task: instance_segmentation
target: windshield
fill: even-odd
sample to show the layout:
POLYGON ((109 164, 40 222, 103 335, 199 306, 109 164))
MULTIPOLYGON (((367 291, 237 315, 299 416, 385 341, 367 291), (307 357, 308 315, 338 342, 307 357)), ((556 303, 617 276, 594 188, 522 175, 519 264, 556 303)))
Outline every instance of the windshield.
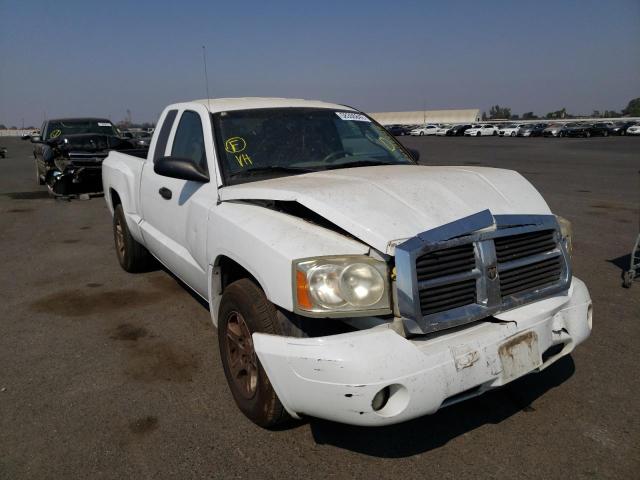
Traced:
POLYGON ((89 120, 75 121, 50 121, 47 130, 45 140, 56 138, 60 136, 78 134, 85 134, 89 133, 96 134, 100 134, 118 136, 119 133, 110 121, 106 120, 89 120))
POLYGON ((275 108, 231 111, 212 114, 218 152, 222 152, 221 165, 227 184, 258 180, 265 177, 368 165, 406 165, 415 163, 400 144, 382 127, 374 123, 362 113, 310 108, 275 108))

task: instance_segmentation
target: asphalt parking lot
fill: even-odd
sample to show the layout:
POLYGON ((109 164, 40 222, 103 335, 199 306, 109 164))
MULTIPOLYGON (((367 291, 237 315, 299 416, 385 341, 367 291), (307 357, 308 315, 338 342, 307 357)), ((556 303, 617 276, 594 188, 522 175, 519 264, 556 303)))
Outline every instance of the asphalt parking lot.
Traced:
POLYGON ((640 138, 593 138, 589 139, 401 137, 402 142, 421 151, 421 163, 493 166, 518 170, 540 190, 554 211, 574 222, 574 273, 588 284, 594 303, 594 330, 591 338, 573 353, 541 374, 525 377, 504 388, 401 425, 372 430, 311 419, 281 431, 265 431, 249 422, 237 409, 226 386, 208 310, 163 269, 131 276, 120 269, 114 252, 110 217, 103 199, 55 201, 36 183, 30 143, 1 137, 0 143, 9 149, 8 159, 0 159, 0 255, 1 261, 0 356, 0 478, 415 478, 638 478, 640 467, 640 390, 637 371, 640 354, 640 282, 629 290, 621 289, 621 274, 638 230, 640 210, 640 138))

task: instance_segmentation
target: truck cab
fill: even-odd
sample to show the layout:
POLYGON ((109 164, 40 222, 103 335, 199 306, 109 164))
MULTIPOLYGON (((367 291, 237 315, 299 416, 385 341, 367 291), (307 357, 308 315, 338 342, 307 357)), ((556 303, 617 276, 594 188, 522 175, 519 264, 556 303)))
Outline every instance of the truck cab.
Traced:
POLYGON ((572 233, 569 222, 553 214, 540 194, 517 172, 483 167, 444 167, 419 165, 416 156, 367 115, 344 105, 298 99, 244 98, 197 100, 168 106, 162 113, 146 158, 111 151, 102 166, 105 199, 113 217, 114 238, 119 262, 126 271, 141 271, 153 256, 209 303, 227 383, 239 408, 255 423, 271 428, 289 419, 308 415, 356 425, 377 426, 405 421, 501 386, 524 375, 543 370, 583 342, 591 332, 591 301, 585 284, 573 276, 571 268, 572 233))

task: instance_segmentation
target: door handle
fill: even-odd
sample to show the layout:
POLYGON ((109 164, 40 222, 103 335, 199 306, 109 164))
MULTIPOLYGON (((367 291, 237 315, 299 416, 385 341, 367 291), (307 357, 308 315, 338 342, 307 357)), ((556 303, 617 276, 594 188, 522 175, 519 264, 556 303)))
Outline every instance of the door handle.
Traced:
POLYGON ((165 187, 161 187, 158 192, 163 198, 168 200, 172 198, 172 191, 165 187))

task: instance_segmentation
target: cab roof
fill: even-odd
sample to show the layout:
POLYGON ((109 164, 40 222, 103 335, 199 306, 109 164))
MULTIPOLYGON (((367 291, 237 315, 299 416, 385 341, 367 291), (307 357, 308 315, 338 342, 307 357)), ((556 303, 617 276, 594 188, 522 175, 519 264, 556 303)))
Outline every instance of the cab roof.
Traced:
POLYGON ((354 111, 354 109, 343 105, 313 100, 282 98, 260 97, 242 97, 240 98, 217 98, 193 100, 191 103, 198 103, 207 107, 212 113, 224 111, 253 109, 266 108, 282 108, 293 107, 322 108, 338 110, 349 110, 354 111))

